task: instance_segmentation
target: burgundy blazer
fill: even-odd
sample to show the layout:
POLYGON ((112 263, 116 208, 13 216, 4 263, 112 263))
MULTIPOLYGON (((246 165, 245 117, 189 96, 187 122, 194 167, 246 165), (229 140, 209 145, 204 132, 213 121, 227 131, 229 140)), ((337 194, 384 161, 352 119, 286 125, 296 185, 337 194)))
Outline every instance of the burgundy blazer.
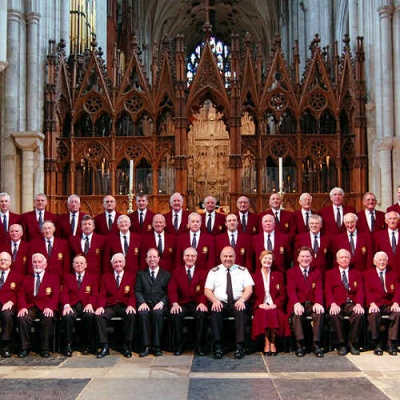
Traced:
MULTIPOLYGON (((103 262, 105 242, 105 237, 97 234, 93 232, 91 243, 88 254, 85 256, 87 261, 87 267, 86 271, 90 272, 97 275, 99 277, 104 272, 103 266, 103 262)), ((81 245, 82 236, 71 236, 69 240, 69 245, 71 253, 71 259, 77 255, 84 255, 81 245)))
MULTIPOLYGON (((163 253, 161 254, 159 263, 159 267, 164 270, 171 272, 175 267, 175 251, 176 235, 172 234, 169 234, 164 231, 164 240, 165 240, 163 253)), ((145 259, 148 249, 153 248, 157 248, 155 237, 153 233, 149 234, 142 235, 142 243, 140 252, 141 256, 140 265, 141 270, 148 268, 145 259)))
POLYGON ((127 306, 131 306, 136 308, 136 302, 134 290, 135 284, 135 275, 125 271, 118 289, 116 284, 116 280, 113 273, 108 273, 104 274, 101 278, 100 293, 99 292, 97 307, 104 307, 116 305, 121 303, 127 306))
MULTIPOLYGON (((331 238, 324 234, 320 234, 320 246, 316 255, 314 255, 313 260, 311 266, 319 270, 322 274, 328 269, 332 268, 332 256, 333 258, 331 243, 331 238)), ((294 264, 297 265, 298 264, 296 255, 297 251, 300 247, 305 246, 309 247, 313 250, 313 244, 311 240, 310 232, 306 232, 298 235, 296 237, 294 248, 294 264)))
POLYGON ((54 311, 58 310, 59 297, 60 293, 60 283, 58 277, 49 273, 50 272, 45 271, 37 296, 34 296, 34 287, 35 279, 33 274, 26 276, 18 292, 17 302, 18 306, 18 310, 24 308, 28 309, 36 305, 42 312, 45 308, 49 308, 54 311))
POLYGON ((6 302, 11 301, 14 303, 14 307, 16 307, 17 301, 17 295, 23 280, 25 277, 12 270, 8 274, 7 278, 3 285, 0 289, 0 305, 3 306, 6 302))
POLYGON ((365 296, 363 278, 360 271, 350 268, 348 272, 349 289, 347 292, 341 278, 341 274, 339 268, 337 267, 326 272, 325 279, 325 298, 326 306, 330 307, 333 302, 340 306, 346 303, 346 299, 349 298, 356 304, 364 305, 365 296))
MULTIPOLYGON (((277 308, 285 312, 284 307, 286 303, 287 298, 287 294, 286 289, 284 282, 284 276, 281 272, 277 271, 271 271, 270 280, 270 294, 277 308)), ((257 309, 259 305, 264 303, 265 295, 265 291, 263 277, 261 270, 261 268, 258 268, 253 275, 254 284, 253 297, 252 295, 253 303, 253 309, 257 309)))
POLYGON ((299 265, 293 268, 288 270, 286 275, 287 283, 288 302, 287 309, 288 314, 294 313, 293 312, 294 305, 299 302, 303 304, 307 301, 323 305, 323 285, 321 272, 317 269, 313 267, 309 268, 308 277, 306 281, 299 265))
POLYGON ((40 253, 44 255, 47 259, 48 265, 47 272, 54 275, 57 275, 62 283, 62 277, 70 273, 71 267, 70 255, 68 241, 60 238, 54 237, 53 245, 51 253, 49 258, 47 250, 47 241, 42 237, 33 240, 30 244, 31 249, 31 256, 35 253, 40 253))
MULTIPOLYGON (((125 255, 126 263, 124 270, 130 273, 135 274, 139 271, 140 253, 142 238, 142 236, 134 232, 130 232, 130 241, 127 255, 125 255)), ((114 254, 119 253, 125 254, 121 245, 120 234, 119 232, 115 235, 109 236, 105 242, 104 253, 104 264, 105 272, 112 272, 113 270, 111 264, 111 258, 114 254)))
POLYGON ((388 256, 388 263, 392 270, 396 271, 399 276, 400 274, 400 249, 399 240, 396 247, 396 254, 392 250, 391 243, 391 239, 389 239, 389 234, 387 229, 381 230, 374 233, 372 239, 374 250, 374 254, 379 251, 384 251, 388 256))
MULTIPOLYGON (((32 273, 31 252, 31 248, 29 243, 25 241, 21 240, 18 249, 15 261, 11 265, 11 269, 21 275, 27 275, 32 273)), ((0 251, 5 251, 12 255, 12 245, 10 240, 1 244, 0 245, 0 251)))
MULTIPOLYGON (((357 241, 355 251, 351 258, 350 266, 362 272, 363 271, 372 267, 373 266, 372 262, 373 254, 371 236, 369 233, 357 231, 357 241)), ((335 255, 338 250, 342 249, 346 249, 351 253, 351 248, 347 233, 347 231, 335 236, 332 240, 332 248, 335 255)), ((336 262, 334 257, 334 266, 337 266, 336 262)))
MULTIPOLYGON (((258 218, 257 214, 249 212, 248 211, 248 215, 246 229, 245 233, 249 235, 254 235, 258 233, 258 218)), ((241 213, 237 212, 235 214, 238 218, 238 230, 239 232, 243 232, 242 222, 240 218, 240 214, 241 213)))
MULTIPOLYGON (((291 218, 290 227, 290 231, 289 235, 293 237, 294 237, 299 234, 304 233, 309 231, 308 226, 305 225, 305 222, 303 218, 302 211, 300 210, 295 210, 292 214, 291 218)), ((313 210, 309 210, 309 216, 310 216, 317 213, 313 210)))
MULTIPOLYGON (((366 218, 365 211, 366 210, 361 211, 357 213, 358 218, 357 223, 357 230, 361 232, 374 233, 372 232, 371 232, 366 218)), ((385 217, 385 213, 381 211, 375 210, 375 215, 374 232, 386 229, 385 217)))
POLYGON ((188 232, 189 228, 188 227, 188 217, 190 213, 190 212, 183 210, 182 211, 182 220, 178 230, 179 231, 175 231, 173 223, 173 213, 174 212, 170 211, 164 214, 165 220, 166 220, 166 224, 165 231, 170 234, 179 235, 185 232, 188 232))
MULTIPOLYGON (((29 242, 38 237, 43 237, 42 233, 39 228, 38 222, 36 218, 36 211, 34 210, 29 212, 22 214, 21 219, 21 223, 23 227, 24 231, 24 239, 29 242)), ((58 219, 57 215, 45 210, 44 213, 43 222, 47 220, 52 221, 57 228, 57 221, 58 219)))
MULTIPOLYGON (((284 273, 290 266, 292 259, 292 251, 289 240, 289 236, 285 234, 275 231, 275 241, 273 251, 275 258, 274 265, 276 269, 284 273)), ((262 251, 265 250, 264 245, 264 231, 252 237, 252 247, 253 257, 255 257, 255 261, 256 269, 259 269, 261 266, 259 259, 259 257, 262 251)))
MULTIPOLYGON (((21 224, 21 215, 16 213, 10 212, 9 211, 9 215, 8 228, 8 230, 10 226, 14 224, 21 224)), ((2 221, 1 217, 0 220, 0 243, 9 239, 8 232, 5 232, 2 221)))
POLYGON ((131 224, 130 230, 134 232, 142 234, 143 233, 149 233, 153 232, 152 221, 155 214, 154 212, 148 209, 147 209, 145 218, 144 219, 142 227, 140 227, 139 220, 139 211, 135 211, 127 215, 130 218, 131 224))
MULTIPOLYGON (((253 270, 252 257, 252 253, 251 236, 238 231, 236 246, 235 244, 235 250, 236 258, 235 263, 239 265, 244 266, 251 271, 253 270)), ((222 249, 227 246, 230 246, 230 238, 229 233, 225 232, 215 237, 215 265, 221 264, 220 256, 222 249)))
POLYGON ((356 213, 355 209, 350 206, 343 205, 343 209, 342 224, 340 229, 336 222, 336 215, 334 215, 334 210, 332 205, 328 206, 324 207, 319 210, 318 214, 322 217, 323 221, 322 231, 328 235, 333 236, 346 230, 345 226, 343 222, 344 215, 348 213, 356 213))
MULTIPOLYGON (((200 238, 197 244, 197 259, 196 264, 197 268, 202 269, 209 270, 215 266, 215 241, 213 236, 209 234, 205 233, 201 233, 200 238)), ((175 266, 184 265, 183 253, 186 248, 191 247, 190 238, 190 233, 188 232, 178 236, 177 238, 175 252, 175 266)))
POLYGON ((108 225, 106 214, 105 212, 101 212, 103 213, 97 215, 94 217, 95 223, 95 232, 100 235, 105 236, 113 235, 114 234, 118 232, 117 221, 118 218, 121 214, 118 212, 116 212, 113 224, 112 223, 112 228, 113 229, 109 230, 108 225))
MULTIPOLYGON (((281 209, 280 212, 280 222, 275 224, 275 230, 282 233, 286 234, 290 234, 291 228, 292 212, 285 210, 281 209)), ((258 231, 262 233, 262 218, 266 215, 271 215, 275 217, 275 215, 272 209, 269 209, 259 214, 259 226, 258 231)))
POLYGON ((365 288, 366 302, 367 308, 374 302, 379 307, 385 305, 391 305, 395 302, 400 303, 400 288, 396 273, 387 269, 385 275, 385 284, 386 292, 384 289, 377 271, 376 268, 372 268, 364 272, 364 282, 365 288))
MULTIPOLYGON (((72 231, 70 221, 70 212, 59 215, 58 220, 57 228, 56 232, 57 236, 66 240, 68 240, 71 235, 72 237, 72 231)), ((76 221, 77 227, 76 231, 76 235, 78 236, 82 234, 81 226, 81 222, 83 217, 87 213, 79 212, 77 214, 76 221)))
POLYGON ((207 271, 196 267, 190 284, 186 272, 186 268, 183 266, 178 266, 173 272, 168 285, 168 296, 170 304, 177 303, 180 305, 186 304, 191 302, 207 304, 207 299, 204 293, 204 286, 207 275, 207 271))
POLYGON ((76 274, 75 272, 71 273, 64 277, 64 280, 60 297, 60 301, 62 309, 67 303, 71 306, 75 306, 80 301, 85 308, 90 303, 94 308, 97 304, 98 288, 98 280, 96 276, 89 273, 86 270, 79 288, 77 281, 76 274))
POLYGON ((388 207, 387 206, 387 210, 386 212, 394 211, 400 214, 400 207, 399 203, 396 203, 392 205, 388 207))
POLYGON ((207 226, 208 214, 209 213, 205 212, 201 214, 202 222, 201 229, 201 233, 202 232, 208 233, 214 236, 215 236, 222 233, 226 231, 225 219, 226 215, 216 212, 215 213, 215 218, 214 225, 210 233, 207 230, 207 226))

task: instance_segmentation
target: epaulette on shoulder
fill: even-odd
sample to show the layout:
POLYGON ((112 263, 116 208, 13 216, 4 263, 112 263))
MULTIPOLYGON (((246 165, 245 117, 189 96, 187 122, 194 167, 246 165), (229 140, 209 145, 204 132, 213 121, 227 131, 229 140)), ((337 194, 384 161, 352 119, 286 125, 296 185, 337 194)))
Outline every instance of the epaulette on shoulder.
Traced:
POLYGON ((239 265, 238 268, 239 270, 244 271, 246 270, 246 268, 242 266, 239 265))
POLYGON ((212 269, 213 272, 217 272, 219 270, 219 266, 217 266, 213 268, 212 269))

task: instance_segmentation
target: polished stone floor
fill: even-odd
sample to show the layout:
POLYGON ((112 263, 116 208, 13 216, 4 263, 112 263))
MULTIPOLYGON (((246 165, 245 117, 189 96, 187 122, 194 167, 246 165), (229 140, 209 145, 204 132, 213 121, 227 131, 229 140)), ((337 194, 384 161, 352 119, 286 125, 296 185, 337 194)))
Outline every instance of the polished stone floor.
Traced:
POLYGON ((214 360, 210 354, 203 357, 193 356, 192 352, 186 352, 178 357, 166 351, 162 357, 151 356, 144 358, 139 358, 136 353, 131 359, 127 359, 113 350, 110 356, 97 360, 94 355, 84 356, 77 352, 70 359, 54 355, 49 359, 43 359, 34 354, 22 360, 14 356, 9 359, 0 359, 0 399, 52 399, 151 399, 193 399, 224 399, 364 399, 400 399, 400 356, 394 357, 385 354, 379 358, 370 351, 357 356, 338 357, 334 352, 326 354, 324 358, 318 359, 309 354, 300 359, 295 357, 294 353, 283 353, 275 357, 265 357, 260 353, 249 354, 242 360, 235 360, 230 352, 221 360, 214 360))

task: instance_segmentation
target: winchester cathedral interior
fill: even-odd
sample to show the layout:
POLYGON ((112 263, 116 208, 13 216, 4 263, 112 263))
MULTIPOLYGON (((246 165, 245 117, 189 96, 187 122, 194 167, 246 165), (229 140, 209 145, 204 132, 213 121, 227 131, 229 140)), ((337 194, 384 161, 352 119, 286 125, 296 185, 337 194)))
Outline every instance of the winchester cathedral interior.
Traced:
POLYGON ((235 207, 237 198, 243 194, 250 198, 253 211, 266 210, 270 193, 281 192, 287 209, 296 209, 300 193, 311 192, 317 209, 329 202, 329 190, 337 185, 345 190, 347 204, 360 208, 363 193, 370 190, 376 194, 380 208, 384 209, 395 201, 400 180, 396 171, 400 161, 400 30, 400 8, 398 0, 268 0, 67 0, 1 0, 0 5, 0 84, 1 190, 11 194, 13 211, 24 212, 32 209, 34 194, 44 192, 48 195, 50 211, 64 212, 66 199, 73 192, 80 196, 85 210, 93 215, 101 211, 101 198, 109 193, 116 197, 120 213, 132 207, 129 194, 146 193, 153 211, 167 212, 172 192, 182 192, 188 210, 199 209, 206 194, 215 196, 222 211, 227 212, 235 207))

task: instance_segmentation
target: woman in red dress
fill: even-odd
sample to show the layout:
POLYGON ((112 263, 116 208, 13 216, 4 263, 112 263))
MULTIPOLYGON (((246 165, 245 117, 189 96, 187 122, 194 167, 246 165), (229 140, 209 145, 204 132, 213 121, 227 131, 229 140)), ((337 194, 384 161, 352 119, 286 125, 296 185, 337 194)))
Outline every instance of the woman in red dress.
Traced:
POLYGON ((284 284, 284 277, 282 273, 278 271, 270 271, 274 261, 274 254, 270 251, 263 251, 260 255, 261 268, 256 271, 253 276, 255 285, 254 290, 253 322, 252 327, 252 338, 254 339, 263 334, 265 339, 264 350, 264 355, 269 356, 277 356, 277 351, 275 341, 276 335, 283 336, 286 332, 284 325, 287 320, 284 309, 287 296, 284 284))

